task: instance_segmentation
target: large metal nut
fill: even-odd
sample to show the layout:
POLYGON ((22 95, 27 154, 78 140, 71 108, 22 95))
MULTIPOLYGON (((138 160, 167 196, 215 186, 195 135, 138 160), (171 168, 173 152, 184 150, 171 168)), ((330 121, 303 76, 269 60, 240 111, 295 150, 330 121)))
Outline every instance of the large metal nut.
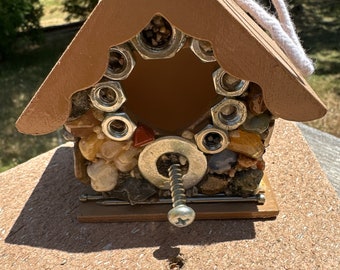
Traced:
POLYGON ((222 130, 214 127, 210 125, 208 125, 208 126, 196 134, 195 137, 196 143, 199 149, 203 152, 207 154, 215 154, 223 151, 227 147, 229 143, 229 139, 225 131, 222 130))
POLYGON ((150 59, 161 59, 170 58, 174 56, 183 46, 186 40, 186 36, 182 32, 175 28, 170 25, 163 17, 159 16, 155 16, 147 27, 131 40, 134 47, 136 49, 143 59, 149 60, 150 59), (163 43, 157 43, 157 37, 160 37, 162 35, 162 31, 169 31, 169 38, 163 43), (159 33, 155 33, 154 28, 157 28, 157 24, 160 22, 162 26, 158 29, 159 33), (149 38, 148 34, 155 35, 155 38, 149 38))
POLYGON ((118 110, 124 103, 126 100, 126 98, 124 94, 121 86, 120 83, 111 81, 109 82, 105 82, 99 83, 92 88, 90 95, 90 99, 93 105, 93 106, 102 111, 107 112, 114 112, 118 110))
POLYGON ((217 69, 212 75, 216 93, 227 97, 233 97, 242 95, 247 89, 249 85, 249 81, 242 80, 235 77, 227 73, 221 68, 217 69))
POLYGON ((165 176, 160 173, 157 166, 157 162, 164 154, 173 153, 178 154, 186 158, 189 166, 186 174, 182 177, 184 189, 190 188, 197 184, 204 176, 207 170, 207 161, 205 155, 197 149, 196 145, 187 140, 180 137, 172 136, 163 137, 146 146, 140 154, 138 162, 138 167, 144 178, 156 186, 161 189, 170 189, 170 178, 165 176))
POLYGON ((217 127, 223 130, 232 130, 236 129, 246 121, 247 115, 247 109, 245 104, 241 101, 226 98, 211 108, 211 112, 213 124, 217 127))
POLYGON ((109 61, 107 69, 104 75, 106 77, 112 80, 123 80, 127 78, 129 76, 133 69, 135 65, 135 61, 133 57, 130 49, 128 45, 125 44, 121 45, 115 46, 109 49, 109 61))
POLYGON ((191 42, 190 48, 195 55, 203 62, 207 63, 208 62, 215 62, 216 60, 215 56, 214 55, 212 47, 210 42, 202 40, 195 39, 193 38, 191 42))
POLYGON ((108 113, 102 123, 102 130, 105 135, 109 138, 115 141, 125 141, 130 139, 134 133, 135 129, 136 129, 136 125, 134 124, 126 113, 110 113, 109 115, 108 113))

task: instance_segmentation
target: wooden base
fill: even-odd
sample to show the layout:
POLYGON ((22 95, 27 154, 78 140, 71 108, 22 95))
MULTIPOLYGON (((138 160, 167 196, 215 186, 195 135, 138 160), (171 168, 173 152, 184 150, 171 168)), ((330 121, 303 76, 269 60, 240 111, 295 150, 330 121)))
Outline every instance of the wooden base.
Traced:
MULTIPOLYGON (((264 204, 260 205, 254 202, 203 203, 195 204, 188 204, 196 211, 196 220, 219 219, 239 219, 262 218, 274 218, 278 215, 279 211, 277 203, 268 179, 265 176, 262 180, 261 184, 265 189, 266 200, 264 204)), ((114 206, 105 206, 99 205, 94 202, 81 203, 79 214, 78 214, 77 218, 79 222, 111 222, 162 221, 167 221, 167 212, 171 209, 171 205, 138 205, 132 206, 128 205, 114 206)))

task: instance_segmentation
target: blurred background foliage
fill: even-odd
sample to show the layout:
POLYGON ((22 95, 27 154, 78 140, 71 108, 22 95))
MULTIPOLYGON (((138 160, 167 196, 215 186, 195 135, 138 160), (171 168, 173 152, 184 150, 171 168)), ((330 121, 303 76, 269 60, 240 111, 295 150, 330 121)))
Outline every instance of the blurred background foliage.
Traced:
MULTIPOLYGON (((79 25, 70 25, 66 27, 55 27, 69 22, 84 21, 99 0, 0 0, 0 91, 1 95, 0 104, 0 172, 23 162, 64 142, 60 131, 44 136, 31 136, 18 133, 15 128, 15 121, 67 46, 79 28, 79 25)), ((340 137, 340 54, 339 49, 340 39, 339 35, 340 31, 340 6, 339 1, 329 0, 290 0, 289 6, 300 37, 307 52, 314 59, 317 69, 316 73, 309 80, 312 86, 330 110, 325 118, 306 123, 334 135, 340 137)), ((269 0, 259 0, 269 11, 276 13, 269 0)))
POLYGON ((0 3, 0 60, 8 56, 15 48, 16 43, 12 41, 18 40, 19 36, 22 40, 24 38, 29 41, 33 42, 37 42, 39 40, 39 36, 40 20, 43 14, 43 8, 41 3, 37 0, 1 0, 0 3))

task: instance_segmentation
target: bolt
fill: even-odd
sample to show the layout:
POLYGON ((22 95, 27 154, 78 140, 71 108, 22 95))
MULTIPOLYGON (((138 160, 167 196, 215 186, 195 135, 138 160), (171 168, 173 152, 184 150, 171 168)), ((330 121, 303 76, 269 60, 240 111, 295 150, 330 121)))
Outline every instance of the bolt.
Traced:
POLYGON ((169 176, 171 181, 170 184, 170 188, 172 197, 173 207, 168 213, 168 218, 169 222, 177 227, 185 227, 189 225, 194 221, 195 217, 195 212, 193 209, 186 205, 186 199, 185 190, 183 186, 182 174, 181 171, 180 164, 172 164, 169 169, 169 176))

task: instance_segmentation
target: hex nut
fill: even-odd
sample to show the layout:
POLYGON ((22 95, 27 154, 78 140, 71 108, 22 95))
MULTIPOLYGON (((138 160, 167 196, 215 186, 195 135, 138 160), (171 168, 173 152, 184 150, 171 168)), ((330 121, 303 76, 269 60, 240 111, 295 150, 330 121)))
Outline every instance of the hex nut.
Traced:
POLYGON ((128 140, 133 136, 134 132, 136 129, 136 125, 134 124, 126 113, 108 113, 102 123, 102 130, 105 135, 109 138, 115 141, 124 141, 128 140))
POLYGON ((112 80, 123 80, 127 78, 131 73, 135 65, 135 61, 132 55, 132 53, 128 45, 127 44, 123 44, 121 45, 115 46, 109 49, 109 61, 107 69, 104 75, 106 77, 112 80))
POLYGON ((222 129, 215 128, 211 125, 208 125, 208 126, 196 134, 195 135, 196 144, 201 151, 207 154, 215 154, 223 151, 227 147, 229 143, 229 139, 225 131, 221 130, 222 129))
POLYGON ((236 129, 246 121, 247 115, 247 109, 245 104, 241 101, 233 99, 228 99, 226 98, 211 108, 211 112, 213 124, 217 127, 223 130, 232 130, 236 129))
POLYGON ((193 38, 190 45, 190 48, 192 51, 201 61, 206 63, 210 62, 214 62, 217 60, 216 59, 213 52, 211 43, 207 41, 203 40, 200 40, 193 38))
POLYGON ((186 40, 186 36, 182 32, 175 28, 170 25, 165 19, 160 16, 155 16, 147 27, 137 35, 131 39, 132 44, 136 50, 141 56, 144 60, 157 59, 164 59, 174 57, 177 52, 182 48, 186 40), (170 28, 171 26, 171 37, 167 43, 163 45, 158 47, 156 46, 152 46, 146 42, 143 36, 143 32, 149 27, 154 20, 164 20, 165 24, 170 28))
POLYGON ((189 166, 186 174, 182 177, 184 189, 190 188, 197 184, 204 176, 207 170, 207 161, 205 155, 197 149, 196 145, 185 139, 175 136, 169 136, 167 137, 162 137, 156 140, 152 143, 146 146, 140 154, 138 161, 138 166, 141 173, 145 179, 160 189, 170 189, 170 178, 163 175, 158 171, 157 162, 162 155, 169 153, 175 153, 184 156, 188 161, 189 166))
POLYGON ((102 111, 107 112, 115 112, 125 103, 126 99, 121 86, 119 82, 108 81, 110 82, 105 82, 99 83, 92 88, 90 95, 90 99, 94 107, 102 111))
POLYGON ((242 95, 247 89, 249 85, 249 81, 242 80, 235 77, 231 75, 226 72, 221 68, 219 68, 213 74, 212 73, 215 90, 217 94, 222 95, 228 97, 233 97, 242 95))

